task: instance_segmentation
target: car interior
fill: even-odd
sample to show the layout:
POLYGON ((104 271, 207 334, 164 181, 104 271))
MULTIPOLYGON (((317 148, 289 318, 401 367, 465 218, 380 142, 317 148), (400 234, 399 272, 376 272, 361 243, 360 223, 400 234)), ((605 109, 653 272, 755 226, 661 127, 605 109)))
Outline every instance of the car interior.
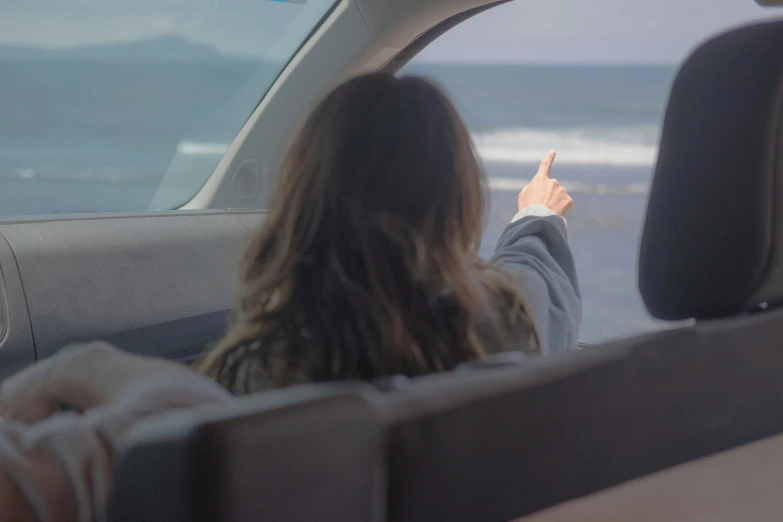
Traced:
POLYGON ((270 189, 277 153, 284 148, 288 131, 298 123, 307 108, 330 87, 355 74, 382 69, 395 70, 429 42, 453 26, 499 2, 467 1, 390 2, 374 0, 336 2, 284 69, 245 124, 209 179, 192 199, 175 212, 31 216, 0 222, 0 247, 5 296, 0 322, 5 337, 0 352, 0 377, 8 375, 38 359, 45 358, 69 342, 102 339, 127 350, 186 361, 201 353, 202 346, 221 338, 236 297, 236 267, 245 242, 264 220, 263 206, 270 189))
MULTIPOLYGON (((783 327, 783 182, 780 149, 783 144, 783 22, 764 22, 729 30, 702 43, 680 67, 669 95, 640 247, 638 283, 646 308, 656 319, 688 324, 545 358, 504 356, 449 373, 412 379, 400 377, 373 383, 336 383, 300 386, 236 400, 233 405, 184 411, 149 420, 134 430, 117 468, 108 519, 114 522, 294 520, 396 521, 455 520, 507 521, 636 520, 771 520, 783 509, 777 486, 783 479, 783 353, 779 348, 783 327)), ((189 362, 224 333, 236 298, 236 266, 244 243, 263 220, 279 150, 310 104, 337 82, 362 71, 397 70, 448 29, 508 0, 342 0, 334 4, 281 71, 199 192, 177 211, 28 217, 0 222, 0 379, 78 340, 104 339, 128 351, 189 362)))

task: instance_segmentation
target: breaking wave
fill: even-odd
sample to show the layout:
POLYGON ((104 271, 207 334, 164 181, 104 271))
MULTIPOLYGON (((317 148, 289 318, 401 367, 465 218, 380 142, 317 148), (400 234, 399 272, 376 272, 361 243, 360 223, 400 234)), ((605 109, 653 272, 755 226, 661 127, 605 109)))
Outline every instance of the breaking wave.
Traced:
POLYGON ((190 156, 222 156, 227 150, 230 144, 224 143, 202 142, 181 141, 177 147, 177 152, 183 155, 190 156))
POLYGON ((558 150, 557 163, 563 164, 634 166, 650 166, 654 164, 658 151, 657 142, 659 129, 655 126, 634 127, 609 129, 590 129, 586 128, 556 129, 513 128, 474 134, 477 151, 485 162, 503 163, 534 164, 538 163, 546 152, 553 148, 558 150))

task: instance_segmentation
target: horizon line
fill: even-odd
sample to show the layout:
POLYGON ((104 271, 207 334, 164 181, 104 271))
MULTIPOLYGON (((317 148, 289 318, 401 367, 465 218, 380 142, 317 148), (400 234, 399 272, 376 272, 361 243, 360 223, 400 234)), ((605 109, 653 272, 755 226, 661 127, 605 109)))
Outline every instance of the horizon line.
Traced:
POLYGON ((506 66, 579 66, 593 67, 597 66, 610 67, 676 67, 682 64, 680 62, 625 61, 626 62, 616 61, 543 61, 489 60, 485 61, 473 60, 460 61, 456 60, 444 60, 418 59, 414 58, 407 63, 411 65, 449 65, 472 66, 491 66, 495 65, 506 66))

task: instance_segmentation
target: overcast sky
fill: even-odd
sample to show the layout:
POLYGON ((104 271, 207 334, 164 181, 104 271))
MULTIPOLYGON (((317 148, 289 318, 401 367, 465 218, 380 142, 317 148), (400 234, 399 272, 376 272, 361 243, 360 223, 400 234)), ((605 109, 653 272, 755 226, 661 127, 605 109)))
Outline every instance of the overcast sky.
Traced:
MULTIPOLYGON (((584 63, 597 62, 630 63, 676 63, 703 38, 730 26, 765 17, 783 17, 783 9, 762 9, 750 0, 516 0, 511 3, 488 11, 452 30, 425 50, 418 58, 423 61, 480 62, 488 61, 584 63)), ((258 49, 269 48, 298 14, 301 6, 263 0, 0 0, 0 43, 49 47, 70 47, 78 45, 134 40, 166 35, 175 35, 214 45, 226 53, 252 54, 258 49)), ((331 0, 309 0, 309 9, 322 9, 331 0)))
POLYGON ((670 63, 679 62, 689 50, 706 37, 728 27, 763 18, 783 18, 783 8, 761 8, 751 0, 518 0, 483 13, 447 33, 422 53, 420 59, 430 61, 593 62, 670 63))

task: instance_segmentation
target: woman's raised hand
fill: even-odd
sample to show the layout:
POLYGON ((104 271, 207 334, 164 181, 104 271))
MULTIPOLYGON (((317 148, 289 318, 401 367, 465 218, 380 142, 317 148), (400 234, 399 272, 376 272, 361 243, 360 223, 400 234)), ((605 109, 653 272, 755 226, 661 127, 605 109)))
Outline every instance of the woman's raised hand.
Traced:
POLYGON ((566 191, 559 183, 556 179, 549 177, 552 165, 556 156, 556 150, 551 150, 542 161, 539 167, 538 171, 529 184, 525 186, 518 196, 518 209, 520 210, 530 205, 537 204, 545 206, 556 215, 565 216, 569 213, 573 205, 573 201, 566 191))

